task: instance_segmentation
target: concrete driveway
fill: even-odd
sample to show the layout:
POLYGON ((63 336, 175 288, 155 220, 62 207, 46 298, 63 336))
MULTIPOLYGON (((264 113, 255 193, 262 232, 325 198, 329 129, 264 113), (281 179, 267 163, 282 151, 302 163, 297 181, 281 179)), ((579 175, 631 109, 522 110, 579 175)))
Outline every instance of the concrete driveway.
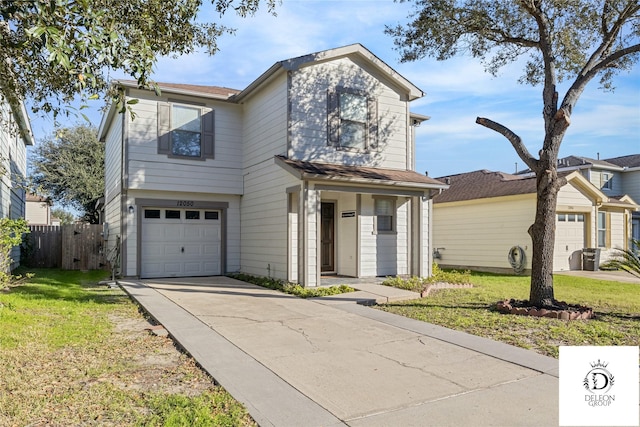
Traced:
POLYGON ((225 277, 211 277, 198 279, 121 281, 120 285, 145 307, 194 358, 224 387, 237 399, 245 404, 253 417, 262 426, 321 426, 338 425, 361 426, 481 426, 558 425, 558 395, 557 360, 515 347, 380 311, 348 301, 327 298, 304 300, 225 277))

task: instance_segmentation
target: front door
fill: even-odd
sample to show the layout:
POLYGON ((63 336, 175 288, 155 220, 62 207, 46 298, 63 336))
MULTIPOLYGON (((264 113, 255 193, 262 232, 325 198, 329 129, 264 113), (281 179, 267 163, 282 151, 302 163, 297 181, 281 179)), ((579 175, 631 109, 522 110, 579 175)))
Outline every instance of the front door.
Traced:
POLYGON ((334 248, 335 224, 334 218, 335 204, 331 202, 321 202, 321 272, 335 272, 335 252, 334 248))

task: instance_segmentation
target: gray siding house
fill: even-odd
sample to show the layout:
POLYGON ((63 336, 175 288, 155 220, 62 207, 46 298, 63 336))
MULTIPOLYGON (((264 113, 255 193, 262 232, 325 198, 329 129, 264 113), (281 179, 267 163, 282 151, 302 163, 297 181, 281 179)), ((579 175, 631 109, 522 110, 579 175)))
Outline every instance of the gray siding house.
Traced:
POLYGON ((139 89, 133 81, 114 82, 126 91, 126 99, 136 99, 134 119, 111 108, 103 118, 98 135, 106 144, 105 217, 107 242, 111 252, 119 244, 121 276, 144 278, 216 275, 238 272, 277 278, 317 287, 323 275, 366 277, 408 274, 427 276, 431 273, 431 197, 448 186, 415 171, 414 127, 429 117, 411 113, 408 105, 425 94, 361 45, 357 44, 277 62, 242 91, 217 86, 159 83, 160 92, 139 89))

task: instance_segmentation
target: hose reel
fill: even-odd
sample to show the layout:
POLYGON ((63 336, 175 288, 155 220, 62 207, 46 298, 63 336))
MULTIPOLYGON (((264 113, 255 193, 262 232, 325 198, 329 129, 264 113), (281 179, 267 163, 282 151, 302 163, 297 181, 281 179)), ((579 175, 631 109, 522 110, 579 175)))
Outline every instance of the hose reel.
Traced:
POLYGON ((512 268, 516 274, 522 274, 525 270, 526 262, 526 258, 525 251, 522 247, 518 246, 514 246, 509 250, 508 257, 508 261, 512 268))

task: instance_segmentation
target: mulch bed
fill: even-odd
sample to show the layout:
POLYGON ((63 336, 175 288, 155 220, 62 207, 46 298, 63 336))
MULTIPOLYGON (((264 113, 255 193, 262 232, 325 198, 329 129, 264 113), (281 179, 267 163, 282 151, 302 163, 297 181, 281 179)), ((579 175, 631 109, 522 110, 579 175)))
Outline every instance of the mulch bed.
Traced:
POLYGON ((583 320, 590 319, 595 317, 592 308, 571 304, 561 301, 557 301, 554 307, 540 308, 531 305, 528 301, 512 299, 496 302, 496 309, 500 312, 506 314, 510 314, 540 317, 554 318, 564 320, 583 320))

